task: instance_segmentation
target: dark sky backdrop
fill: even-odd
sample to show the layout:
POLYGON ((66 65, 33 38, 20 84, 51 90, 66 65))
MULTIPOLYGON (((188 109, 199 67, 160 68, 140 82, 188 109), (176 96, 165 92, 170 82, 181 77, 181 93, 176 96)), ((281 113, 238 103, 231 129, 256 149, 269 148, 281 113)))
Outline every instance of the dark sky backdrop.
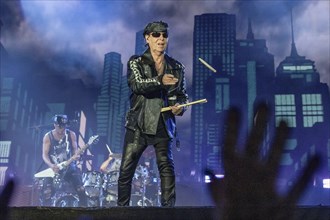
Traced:
POLYGON ((237 39, 246 38, 247 26, 247 17, 251 16, 255 38, 266 39, 269 50, 275 57, 275 66, 290 53, 291 38, 290 27, 290 7, 293 6, 295 40, 299 55, 316 61, 316 65, 321 75, 321 81, 330 84, 329 43, 329 19, 330 4, 328 0, 322 0, 304 1, 300 0, 290 1, 275 0, 251 1, 240 1, 184 0, 180 1, 162 0, 148 1, 144 0, 104 1, 78 1, 31 0, 27 1, 1 1, 1 17, 3 24, 1 41, 13 57, 24 59, 24 65, 23 70, 28 74, 27 70, 35 71, 44 74, 64 74, 74 78, 82 78, 87 84, 100 84, 101 80, 104 54, 113 51, 122 54, 122 61, 125 67, 129 56, 134 53, 135 33, 143 28, 146 23, 153 20, 164 20, 170 24, 170 40, 169 53, 184 63, 187 69, 188 82, 191 86, 193 28, 194 16, 206 13, 227 13, 236 15, 237 31, 237 39))
MULTIPOLYGON (((31 73, 61 75, 75 79, 80 78, 90 86, 100 86, 102 79, 102 74, 104 55, 109 52, 117 52, 121 54, 125 74, 127 60, 135 51, 135 33, 143 29, 149 21, 162 20, 168 22, 170 27, 169 54, 182 62, 186 67, 186 74, 189 87, 192 83, 192 55, 194 16, 206 13, 227 13, 236 15, 237 40, 246 38, 247 28, 247 18, 251 16, 254 35, 256 39, 266 39, 269 52, 275 56, 275 67, 290 54, 291 42, 290 10, 293 6, 294 34, 298 54, 315 61, 321 76, 321 81, 330 85, 330 54, 329 41, 330 0, 315 0, 311 1, 295 0, 288 1, 278 0, 259 0, 243 1, 225 0, 221 1, 205 0, 156 0, 152 1, 142 0, 127 0, 115 1, 111 0, 99 1, 75 0, 65 1, 45 0, 13 1, 1 0, 1 19, 3 23, 1 34, 1 41, 12 57, 18 61, 15 67, 25 76, 29 77, 31 73)), ((189 127, 190 115, 190 109, 180 120, 183 127, 189 127)))

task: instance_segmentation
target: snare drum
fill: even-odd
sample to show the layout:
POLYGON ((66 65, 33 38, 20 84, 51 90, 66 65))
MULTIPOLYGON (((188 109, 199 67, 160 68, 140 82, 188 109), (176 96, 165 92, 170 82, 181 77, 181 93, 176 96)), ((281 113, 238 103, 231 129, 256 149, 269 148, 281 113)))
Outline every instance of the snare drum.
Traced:
POLYGON ((110 172, 104 176, 104 189, 107 193, 116 194, 117 194, 117 188, 119 175, 119 171, 112 171, 114 172, 110 172))
POLYGON ((101 187, 103 183, 103 181, 102 174, 100 172, 96 171, 90 171, 83 173, 82 179, 85 187, 101 187))
POLYGON ((83 173, 82 179, 85 189, 86 195, 90 197, 96 197, 100 196, 103 183, 103 178, 101 173, 97 171, 90 171, 83 173))

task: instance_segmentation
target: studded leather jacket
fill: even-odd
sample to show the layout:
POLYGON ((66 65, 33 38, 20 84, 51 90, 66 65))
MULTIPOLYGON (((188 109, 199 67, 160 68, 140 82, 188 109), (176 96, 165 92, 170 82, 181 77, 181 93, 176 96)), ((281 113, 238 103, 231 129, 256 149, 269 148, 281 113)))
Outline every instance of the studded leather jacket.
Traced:
MULTIPOLYGON (((127 72, 128 84, 131 91, 130 102, 131 107, 126 116, 126 128, 134 130, 138 128, 143 134, 155 135, 156 133, 159 120, 164 120, 167 132, 170 138, 175 137, 176 129, 175 116, 171 111, 161 112, 161 108, 174 105, 177 103, 183 104, 188 102, 188 96, 186 92, 186 85, 184 73, 184 66, 180 63, 166 54, 165 55, 165 74, 173 74, 179 81, 174 85, 162 85, 162 79, 163 75, 158 75, 155 66, 154 62, 149 49, 140 56, 135 55, 130 58, 128 62, 127 72)), ((187 108, 183 108, 183 111, 179 114, 182 115, 187 108)))

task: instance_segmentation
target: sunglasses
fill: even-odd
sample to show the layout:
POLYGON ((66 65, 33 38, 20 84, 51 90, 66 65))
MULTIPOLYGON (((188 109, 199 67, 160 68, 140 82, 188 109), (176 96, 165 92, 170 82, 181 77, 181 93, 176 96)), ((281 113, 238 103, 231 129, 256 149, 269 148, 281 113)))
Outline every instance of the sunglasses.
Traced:
POLYGON ((156 38, 160 37, 161 35, 165 38, 168 38, 168 33, 167 32, 163 33, 158 32, 155 32, 151 33, 152 36, 156 38))

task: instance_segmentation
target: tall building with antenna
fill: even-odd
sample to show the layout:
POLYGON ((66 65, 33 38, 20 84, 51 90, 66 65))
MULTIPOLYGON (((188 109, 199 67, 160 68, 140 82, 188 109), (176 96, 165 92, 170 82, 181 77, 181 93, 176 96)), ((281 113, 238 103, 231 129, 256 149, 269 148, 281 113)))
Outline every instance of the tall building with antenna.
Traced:
POLYGON ((278 126, 279 120, 286 120, 291 130, 291 134, 286 144, 285 151, 282 158, 282 167, 283 173, 281 183, 285 185, 292 184, 291 176, 296 176, 307 163, 308 159, 317 152, 321 154, 325 163, 321 170, 315 175, 314 184, 318 185, 324 179, 329 178, 330 174, 330 99, 329 88, 325 83, 321 83, 319 75, 315 65, 315 62, 311 60, 299 55, 295 44, 292 11, 291 13, 291 30, 292 38, 290 55, 285 58, 279 65, 276 70, 276 80, 272 102, 274 109, 274 116, 275 126, 278 126))
POLYGON ((221 102, 223 95, 221 92, 226 88, 228 93, 227 101, 227 105, 234 106, 241 109, 242 118, 241 133, 242 133, 241 140, 244 144, 244 139, 253 122, 253 116, 255 103, 260 99, 265 100, 269 99, 273 93, 272 89, 274 80, 274 56, 268 52, 266 40, 262 39, 255 39, 252 27, 252 21, 249 19, 247 24, 248 28, 246 39, 237 39, 235 42, 234 58, 235 70, 235 74, 228 76, 222 74, 224 73, 212 74, 208 79, 205 88, 208 88, 204 91, 208 102, 204 109, 204 132, 205 140, 203 146, 203 166, 222 173, 222 157, 217 157, 221 154, 223 133, 224 129, 223 124, 227 110, 221 108, 221 102))
MULTIPOLYGON (((248 22, 248 29, 246 39, 238 39, 236 42, 235 61, 236 69, 236 73, 232 80, 232 91, 231 105, 241 108, 241 124, 240 128, 242 134, 239 141, 241 147, 245 145, 246 138, 254 121, 254 114, 256 105, 260 102, 269 102, 273 95, 274 81, 275 77, 274 68, 274 56, 268 52, 267 43, 265 39, 256 39, 253 32, 251 19, 249 17, 248 22)), ((269 146, 269 136, 265 137, 263 146, 269 146)), ((267 151, 267 147, 261 147, 261 155, 265 155, 267 151)))
POLYGON ((233 95, 231 101, 231 105, 239 106, 244 110, 242 114, 244 114, 243 118, 247 119, 245 128, 248 129, 248 127, 252 125, 253 119, 253 115, 254 103, 260 100, 268 100, 270 95, 272 94, 272 89, 274 82, 275 73, 274 72, 274 55, 269 53, 265 39, 256 39, 253 32, 251 19, 249 17, 248 22, 248 29, 246 39, 238 39, 236 42, 235 61, 236 67, 236 73, 233 79, 233 95))
POLYGON ((291 51, 290 55, 285 58, 279 65, 277 68, 276 73, 277 78, 285 81, 291 79, 295 82, 299 84, 308 85, 316 84, 320 83, 320 76, 315 67, 315 62, 311 60, 307 59, 303 56, 298 55, 297 49, 295 44, 294 37, 293 23, 292 12, 291 13, 291 34, 292 38, 291 47, 291 51))

